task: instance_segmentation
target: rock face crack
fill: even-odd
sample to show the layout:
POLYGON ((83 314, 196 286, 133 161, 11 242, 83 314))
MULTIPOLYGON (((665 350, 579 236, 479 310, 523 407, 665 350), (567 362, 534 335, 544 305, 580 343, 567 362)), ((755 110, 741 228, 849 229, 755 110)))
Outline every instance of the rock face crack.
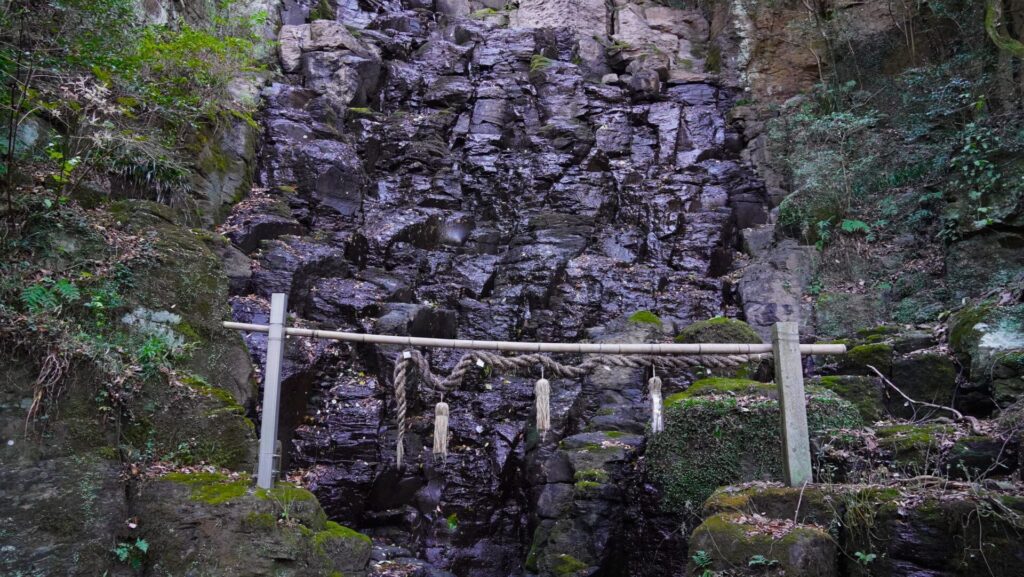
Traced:
MULTIPOLYGON (((338 22, 301 23, 292 13, 280 33, 279 54, 285 77, 264 89, 264 138, 258 170, 259 198, 236 205, 230 238, 253 262, 253 274, 234 283, 236 320, 263 323, 270 292, 288 292, 298 321, 326 328, 449 338, 572 341, 589 338, 656 340, 691 322, 731 311, 721 275, 729 269, 739 229, 766 221, 764 187, 740 161, 741 138, 725 119, 738 91, 681 67, 692 47, 707 40, 707 24, 698 12, 650 6, 609 12, 603 0, 521 1, 517 11, 474 16, 456 0, 427 5, 417 2, 389 3, 369 11, 362 3, 342 2, 338 22), (652 310, 663 325, 644 327, 621 320, 640 310, 652 310), (659 50, 639 48, 643 37, 659 50)), ((532 380, 476 374, 445 398, 451 407, 449 457, 443 465, 429 458, 431 409, 410 389, 407 467, 401 472, 392 468, 395 430, 389 381, 393 349, 291 342, 285 376, 308 391, 287 425, 289 465, 315 491, 331 517, 395 545, 380 554, 431 567, 432 575, 509 576, 526 572, 556 573, 569 565, 620 574, 630 553, 618 539, 625 518, 628 478, 643 439, 648 408, 642 371, 617 369, 606 376, 552 382, 553 430, 541 439, 531 427, 532 380)), ((441 350, 428 353, 437 369, 450 368, 460 354, 441 350)), ((259 362, 265 344, 255 335, 248 344, 259 362)))

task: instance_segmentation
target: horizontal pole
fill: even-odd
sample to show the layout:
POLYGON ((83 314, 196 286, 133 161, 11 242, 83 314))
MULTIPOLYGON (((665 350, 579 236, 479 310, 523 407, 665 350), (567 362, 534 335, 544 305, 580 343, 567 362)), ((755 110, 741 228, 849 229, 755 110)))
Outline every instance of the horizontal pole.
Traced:
MULTIPOLYGON (((763 354, 772 352, 772 344, 703 344, 655 343, 647 344, 625 343, 555 343, 463 340, 369 334, 288 327, 285 331, 286 335, 327 339, 358 343, 423 347, 524 352, 625 354, 675 354, 679 355, 730 354, 763 354)), ((799 346, 801 355, 846 354, 846 346, 842 344, 803 344, 799 346)), ((224 328, 253 332, 269 332, 269 327, 265 325, 231 322, 223 322, 224 328)))

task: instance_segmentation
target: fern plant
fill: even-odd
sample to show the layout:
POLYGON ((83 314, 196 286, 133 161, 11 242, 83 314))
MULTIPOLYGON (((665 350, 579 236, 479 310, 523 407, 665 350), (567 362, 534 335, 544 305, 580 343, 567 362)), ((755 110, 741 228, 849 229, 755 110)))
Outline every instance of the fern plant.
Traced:
POLYGON ((59 305, 56 294, 46 286, 37 283, 24 288, 20 295, 20 300, 28 311, 32 314, 37 314, 56 309, 59 305))
POLYGON ((58 312, 64 304, 76 303, 81 297, 80 291, 74 283, 63 278, 57 281, 47 278, 41 282, 27 286, 21 291, 20 300, 30 314, 36 315, 49 312, 58 312))

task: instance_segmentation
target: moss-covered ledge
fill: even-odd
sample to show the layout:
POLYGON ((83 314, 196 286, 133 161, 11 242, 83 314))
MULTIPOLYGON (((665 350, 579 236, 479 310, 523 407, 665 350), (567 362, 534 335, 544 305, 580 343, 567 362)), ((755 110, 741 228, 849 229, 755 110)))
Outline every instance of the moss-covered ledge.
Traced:
POLYGON ((254 488, 249 474, 201 470, 169 473, 139 485, 134 511, 139 527, 131 537, 144 539, 150 544, 145 565, 155 574, 184 575, 199 567, 210 576, 253 575, 271 577, 297 566, 306 568, 302 575, 333 577, 339 574, 360 577, 365 576, 372 544, 369 537, 328 519, 313 494, 298 486, 282 483, 268 490, 254 488))
POLYGON ((761 344, 763 341, 750 325, 740 320, 724 317, 716 317, 694 323, 682 329, 675 339, 676 343, 736 343, 761 344))

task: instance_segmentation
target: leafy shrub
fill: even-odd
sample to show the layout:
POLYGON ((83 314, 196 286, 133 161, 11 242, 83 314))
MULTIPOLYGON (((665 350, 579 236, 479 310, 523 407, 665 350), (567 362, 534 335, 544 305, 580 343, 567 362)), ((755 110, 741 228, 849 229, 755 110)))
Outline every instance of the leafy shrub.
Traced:
MULTIPOLYGON (((241 16, 229 0, 213 6, 208 25, 194 26, 181 21, 163 25, 147 25, 133 0, 52 0, 41 2, 14 0, 0 14, 0 116, 8 134, 16 134, 20 122, 34 113, 44 113, 60 134, 46 151, 53 167, 52 185, 64 195, 74 191, 84 180, 110 175, 161 200, 186 193, 191 176, 191 140, 198 127, 215 125, 235 116, 250 121, 256 102, 236 99, 228 87, 238 76, 257 71, 265 43, 258 31, 265 25, 266 13, 241 16)), ((11 151, 5 151, 4 166, 9 191, 18 160, 11 151)))

